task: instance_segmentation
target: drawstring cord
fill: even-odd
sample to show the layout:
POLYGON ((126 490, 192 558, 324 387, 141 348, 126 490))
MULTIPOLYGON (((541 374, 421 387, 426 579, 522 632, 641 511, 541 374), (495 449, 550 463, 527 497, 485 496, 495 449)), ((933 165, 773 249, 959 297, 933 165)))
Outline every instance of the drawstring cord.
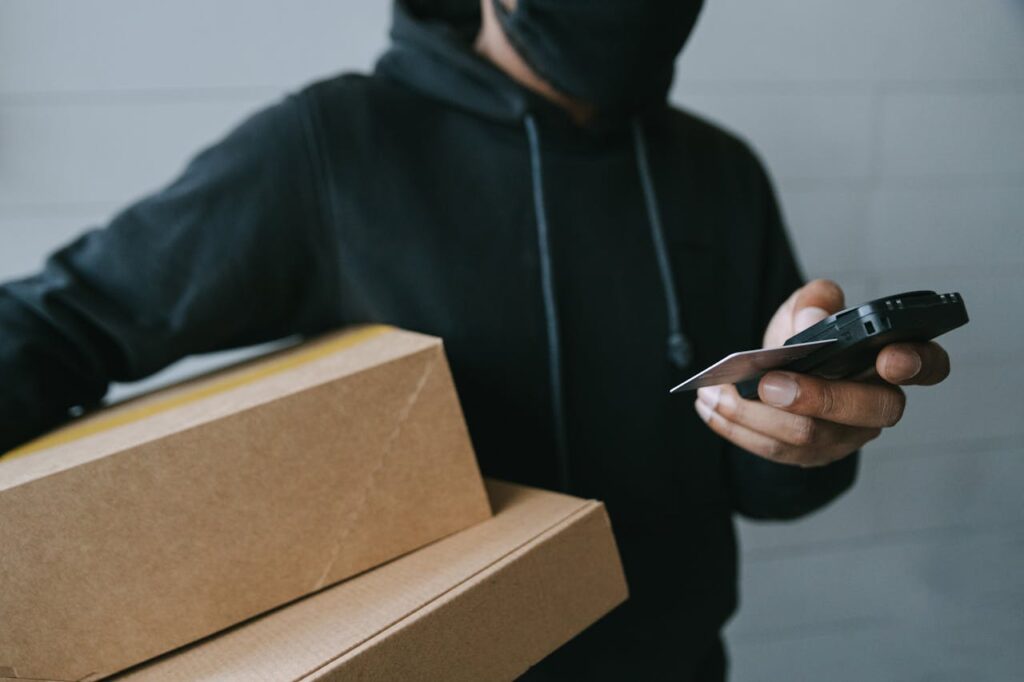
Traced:
POLYGON ((639 119, 633 119, 632 127, 637 166, 642 186, 651 234, 666 301, 668 326, 667 351, 669 360, 677 369, 683 369, 692 362, 692 350, 690 342, 682 332, 678 298, 676 294, 675 281, 669 258, 659 213, 657 199, 651 175, 644 132, 639 119))
MULTIPOLYGON (((538 128, 533 116, 527 115, 524 120, 529 145, 530 165, 548 349, 549 374, 560 488, 568 493, 570 486, 570 477, 562 369, 560 327, 556 301, 549 231, 543 185, 543 169, 538 128)), ((691 344, 682 332, 679 307, 674 278, 665 241, 649 164, 646 142, 642 126, 638 119, 632 121, 633 138, 638 171, 642 187, 651 235, 666 303, 668 328, 667 353, 669 361, 680 370, 687 367, 692 360, 691 344)))
POLYGON ((548 225, 543 189, 543 177, 539 135, 536 123, 532 116, 526 116, 525 124, 529 145, 531 174, 544 306, 548 347, 549 372, 560 488, 565 492, 569 492, 570 478, 562 378, 560 330, 555 294, 548 225))

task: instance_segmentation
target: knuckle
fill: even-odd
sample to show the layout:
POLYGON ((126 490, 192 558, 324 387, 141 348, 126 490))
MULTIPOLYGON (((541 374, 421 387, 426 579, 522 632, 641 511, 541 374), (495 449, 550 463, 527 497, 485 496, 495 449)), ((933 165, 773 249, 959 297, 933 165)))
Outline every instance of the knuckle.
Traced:
POLYGON ((817 440, 819 429, 819 424, 813 419, 804 417, 796 420, 793 425, 791 439, 792 445, 803 446, 813 445, 817 440))
POLYGON ((780 442, 776 440, 773 440, 765 446, 763 455, 769 459, 783 463, 786 463, 788 458, 788 452, 786 447, 780 442))
POLYGON ((720 416, 717 416, 711 420, 713 429, 722 436, 729 440, 733 440, 735 428, 733 424, 728 420, 720 416))
POLYGON ((722 396, 719 400, 715 410, 723 416, 729 419, 735 419, 741 422, 744 409, 743 406, 729 396, 722 396))
POLYGON ((822 382, 818 391, 816 400, 817 406, 816 412, 823 416, 830 416, 834 415, 838 412, 840 404, 835 388, 829 382, 822 382))

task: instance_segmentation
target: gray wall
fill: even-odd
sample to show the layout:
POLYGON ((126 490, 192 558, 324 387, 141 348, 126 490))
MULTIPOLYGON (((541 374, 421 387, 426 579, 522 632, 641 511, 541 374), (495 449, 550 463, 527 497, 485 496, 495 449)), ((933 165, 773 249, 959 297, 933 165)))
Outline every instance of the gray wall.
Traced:
POLYGON ((776 0, 772 2, 711 0, 681 64, 676 99, 743 133, 762 152, 777 182, 788 221, 808 274, 837 278, 853 300, 919 287, 963 292, 973 323, 943 340, 955 360, 953 374, 939 389, 910 389, 905 421, 865 451, 861 481, 852 494, 824 512, 794 525, 741 525, 743 609, 728 630, 737 680, 1024 680, 1024 408, 1018 396, 1024 382, 1019 335, 1024 331, 1024 3, 1019 0, 776 0))
MULTIPOLYGON (((1024 447, 1024 411, 1017 396, 1024 379, 1016 335, 1024 332, 1024 3, 1019 0, 747 0, 711 0, 682 61, 673 99, 740 132, 760 151, 774 174, 807 273, 837 278, 854 301, 911 287, 963 291, 974 321, 945 341, 955 360, 954 375, 938 390, 911 389, 906 420, 865 453, 862 478, 854 493, 824 512, 794 525, 742 524, 744 606, 728 630, 736 680, 1006 680, 1024 676, 1024 447)), ((31 272, 48 250, 87 226, 102 223, 117 207, 167 181, 195 149, 219 136, 248 111, 309 80, 344 69, 365 69, 384 43, 388 4, 336 0, 219 2, 0 0, 0 279, 31 272)), ((171 376, 224 361, 223 357, 176 367, 171 376)))

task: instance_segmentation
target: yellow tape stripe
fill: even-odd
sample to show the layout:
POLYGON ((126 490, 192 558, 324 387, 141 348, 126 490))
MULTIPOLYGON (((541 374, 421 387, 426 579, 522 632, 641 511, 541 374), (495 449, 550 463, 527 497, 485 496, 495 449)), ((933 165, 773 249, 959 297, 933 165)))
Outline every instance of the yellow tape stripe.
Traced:
POLYGON ((91 419, 79 425, 72 425, 49 435, 43 436, 0 456, 0 461, 4 461, 61 445, 144 419, 199 400, 225 392, 286 370, 291 369, 355 346, 391 330, 389 326, 375 325, 348 332, 337 339, 256 367, 252 369, 162 400, 104 418, 91 419))

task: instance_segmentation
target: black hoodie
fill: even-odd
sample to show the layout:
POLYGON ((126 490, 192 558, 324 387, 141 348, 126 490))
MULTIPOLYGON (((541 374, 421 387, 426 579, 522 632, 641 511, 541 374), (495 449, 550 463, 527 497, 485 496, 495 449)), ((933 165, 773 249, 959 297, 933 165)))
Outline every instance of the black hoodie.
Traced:
POLYGON ((388 323, 443 337, 482 469, 487 475, 604 499, 612 517, 631 588, 631 601, 545 662, 533 673, 573 679, 686 679, 716 650, 720 628, 736 607, 735 512, 758 518, 793 518, 822 506, 852 484, 856 456, 823 468, 803 469, 774 464, 732 447, 701 424, 688 397, 671 396, 667 389, 687 374, 732 351, 757 347, 771 313, 801 282, 768 180, 759 162, 741 141, 690 114, 665 106, 599 131, 578 128, 559 109, 526 91, 473 53, 462 30, 413 17, 398 6, 389 49, 372 75, 345 75, 315 84, 250 118, 222 141, 197 156, 177 181, 52 255, 41 274, 0 287, 0 453, 64 421, 72 409, 97 405, 111 381, 137 380, 185 356, 364 322, 388 323))

